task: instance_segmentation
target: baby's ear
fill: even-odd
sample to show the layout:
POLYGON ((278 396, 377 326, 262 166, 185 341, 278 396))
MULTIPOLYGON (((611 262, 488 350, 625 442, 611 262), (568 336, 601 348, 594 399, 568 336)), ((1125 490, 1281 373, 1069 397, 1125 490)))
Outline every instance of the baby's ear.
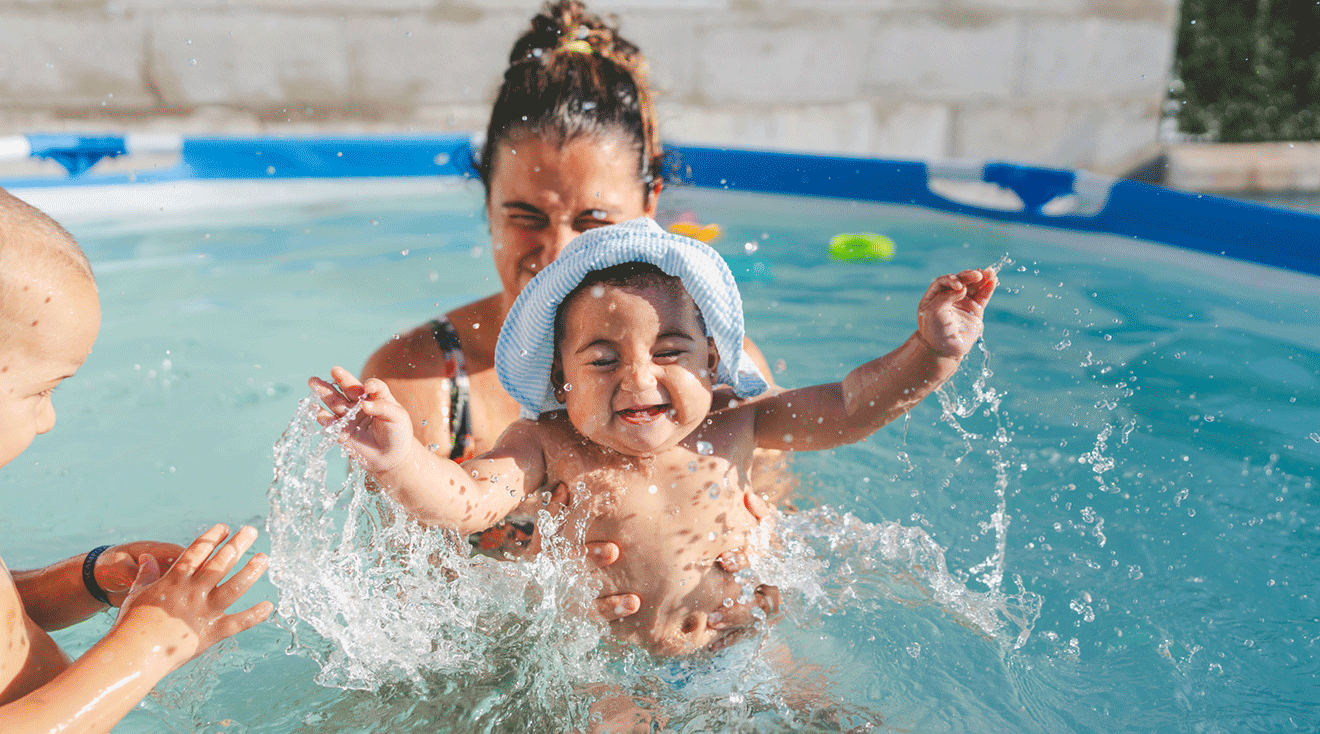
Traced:
POLYGON ((716 381, 716 374, 717 368, 720 362, 720 356, 715 342, 713 337, 708 337, 708 350, 709 354, 708 359, 709 363, 708 368, 712 382, 716 381))
POLYGON ((564 381, 564 374, 560 358, 556 356, 552 364, 550 380, 554 396, 558 402, 564 403, 566 395, 563 389, 564 381))

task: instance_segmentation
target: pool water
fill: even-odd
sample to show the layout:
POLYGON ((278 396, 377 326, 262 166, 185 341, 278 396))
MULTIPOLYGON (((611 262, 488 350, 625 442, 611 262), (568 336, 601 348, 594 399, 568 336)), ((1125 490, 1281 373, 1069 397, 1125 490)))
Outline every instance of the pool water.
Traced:
MULTIPOLYGON (((592 676, 621 682, 667 716, 669 731, 834 731, 861 728, 924 731, 1314 731, 1320 727, 1320 574, 1313 559, 1320 537, 1320 279, 1115 238, 998 224, 907 207, 678 189, 665 194, 666 215, 690 214, 725 227, 717 245, 741 281, 749 331, 787 387, 829 380, 901 343, 914 328, 916 302, 934 275, 999 263, 1002 285, 987 311, 984 344, 942 394, 861 444, 795 458, 800 512, 785 517, 777 533, 791 563, 762 569, 784 583, 786 614, 766 643, 737 646, 728 658, 677 669, 608 649, 594 628, 573 625, 532 601, 584 593, 550 567, 525 570, 539 591, 504 607, 457 606, 435 577, 377 590, 438 605, 399 605, 404 620, 436 628, 434 645, 392 636, 360 648, 381 654, 345 653, 364 620, 341 617, 342 640, 294 617, 250 631, 173 675, 116 732, 261 732, 556 731, 583 727, 592 676), (826 257, 833 233, 879 231, 897 242, 897 256, 886 264, 838 263, 826 257), (499 624, 460 621, 460 613, 497 612, 499 624)), ((272 447, 297 416, 307 376, 341 363, 353 370, 388 336, 496 289, 478 188, 462 183, 409 182, 320 189, 311 184, 148 197, 131 218, 103 219, 92 195, 37 192, 27 198, 62 219, 83 244, 97 271, 104 311, 101 336, 87 365, 55 396, 60 425, 4 470, 3 554, 12 568, 43 564, 106 542, 139 538, 184 540, 214 521, 266 525, 271 512, 272 447)), ((305 455, 275 483, 272 499, 323 489, 338 506, 342 461, 331 451, 323 487, 296 486, 288 478, 317 464, 305 455)), ((78 653, 109 627, 109 615, 56 635, 78 653)), ((469 584, 508 577, 503 569, 481 567, 461 580, 469 584)), ((264 580, 242 603, 279 597, 275 584, 264 580)), ((280 582, 286 600, 309 591, 280 582)))

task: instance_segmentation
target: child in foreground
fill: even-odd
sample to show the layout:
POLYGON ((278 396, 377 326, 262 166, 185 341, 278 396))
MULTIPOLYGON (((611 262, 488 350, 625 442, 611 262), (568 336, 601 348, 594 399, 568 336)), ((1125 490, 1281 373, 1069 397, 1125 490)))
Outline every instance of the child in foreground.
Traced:
MULTIPOLYGON (((175 544, 145 541, 102 547, 36 571, 10 573, 0 560, 0 731, 10 734, 84 734, 108 732, 166 675, 214 643, 263 621, 273 609, 268 601, 230 616, 224 612, 265 572, 266 558, 259 553, 226 583, 219 583, 256 539, 256 530, 246 526, 226 542, 228 528, 217 524, 184 549, 175 544), (47 633, 81 621, 112 605, 121 610, 111 630, 76 661, 71 661, 47 633)), ((0 188, 0 467, 19 456, 36 436, 52 429, 56 420, 50 393, 86 360, 99 329, 100 307, 90 264, 71 236, 50 218, 0 188)))
POLYGON ((326 426, 361 404, 340 437, 358 462, 420 522, 468 534, 488 527, 560 482, 573 494, 562 529, 584 524, 586 541, 621 538, 619 562, 602 570, 616 588, 638 591, 643 603, 637 614, 610 622, 615 635, 661 655, 724 647, 777 605, 777 591, 767 586, 747 595, 732 572, 761 514, 748 474, 753 449, 820 450, 861 440, 910 409, 951 376, 982 333, 982 313, 997 284, 992 270, 969 270, 936 278, 918 305, 918 329, 899 349, 853 370, 843 381, 765 395, 766 383, 743 350, 742 300, 721 256, 702 243, 666 233, 647 218, 587 231, 524 288, 506 318, 494 360, 503 386, 522 405, 522 415, 486 454, 459 464, 436 456, 413 437, 409 415, 379 379, 361 384, 342 367, 332 371, 336 386, 314 377, 309 381, 326 406, 317 419, 326 426), (739 398, 712 412, 713 385, 726 384, 739 398))

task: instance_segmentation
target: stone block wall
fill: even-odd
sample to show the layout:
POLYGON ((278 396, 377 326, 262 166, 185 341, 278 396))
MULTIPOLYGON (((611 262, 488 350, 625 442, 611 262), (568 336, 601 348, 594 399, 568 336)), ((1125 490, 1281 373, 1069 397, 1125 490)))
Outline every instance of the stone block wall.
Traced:
MULTIPOLYGON (((651 58, 664 137, 670 140, 836 153, 929 158, 994 158, 1114 172, 1153 154, 1172 61, 1178 0, 597 0, 591 9, 616 15, 625 34, 651 58)), ((535 8, 531 0, 193 0, 0 0, 0 133, 92 130, 165 130, 196 134, 446 131, 482 129, 510 46, 535 8)))

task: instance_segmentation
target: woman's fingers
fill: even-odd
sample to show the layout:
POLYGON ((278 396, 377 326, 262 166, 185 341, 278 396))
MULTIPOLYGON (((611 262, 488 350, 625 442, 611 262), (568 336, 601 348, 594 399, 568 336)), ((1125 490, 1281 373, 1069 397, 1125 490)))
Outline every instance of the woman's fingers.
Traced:
POLYGON ((744 548, 739 548, 726 551, 717 557, 717 563, 726 573, 735 574, 744 569, 749 568, 749 564, 747 556, 744 548))
POLYGON ((587 557, 592 563, 598 567, 603 567, 608 566, 616 562, 619 558, 621 554, 619 546, 615 543, 611 541, 593 541, 586 543, 587 553, 587 557))

